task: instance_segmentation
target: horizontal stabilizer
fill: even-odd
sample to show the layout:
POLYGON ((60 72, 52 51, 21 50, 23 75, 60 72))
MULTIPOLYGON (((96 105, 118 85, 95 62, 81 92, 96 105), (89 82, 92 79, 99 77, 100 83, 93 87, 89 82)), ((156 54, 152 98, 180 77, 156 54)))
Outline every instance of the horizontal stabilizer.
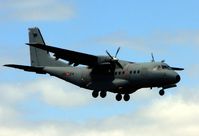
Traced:
POLYGON ((45 73, 47 72, 43 71, 43 67, 37 67, 29 66, 19 65, 11 64, 7 64, 3 66, 14 68, 19 69, 30 72, 35 72, 39 74, 47 74, 45 73))

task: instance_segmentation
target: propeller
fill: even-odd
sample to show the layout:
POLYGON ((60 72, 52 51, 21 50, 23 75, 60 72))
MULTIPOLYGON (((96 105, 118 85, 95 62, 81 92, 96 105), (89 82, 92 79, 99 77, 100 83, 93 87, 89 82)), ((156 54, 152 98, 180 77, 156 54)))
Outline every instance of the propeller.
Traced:
MULTIPOLYGON (((155 62, 154 56, 152 52, 151 55, 152 59, 151 62, 155 62)), ((166 60, 161 60, 162 63, 166 62, 164 61, 166 60)))
POLYGON ((116 65, 122 69, 123 69, 123 67, 119 62, 119 58, 118 60, 117 56, 120 50, 120 47, 119 47, 116 52, 115 56, 114 57, 106 50, 107 55, 112 59, 110 60, 116 64, 116 65))

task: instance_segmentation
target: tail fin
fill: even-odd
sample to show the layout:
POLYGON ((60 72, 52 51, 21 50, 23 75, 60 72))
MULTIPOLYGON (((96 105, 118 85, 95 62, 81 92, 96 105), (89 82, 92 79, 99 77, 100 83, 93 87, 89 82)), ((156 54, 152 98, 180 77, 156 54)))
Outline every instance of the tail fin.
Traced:
MULTIPOLYGON (((30 46, 30 56, 31 66, 66 66, 66 64, 61 61, 57 60, 56 60, 50 56, 50 55, 47 51, 30 46)), ((29 28, 29 43, 32 44, 40 44, 41 46, 45 46, 45 43, 41 33, 39 29, 39 28, 34 27, 36 28, 29 28)))

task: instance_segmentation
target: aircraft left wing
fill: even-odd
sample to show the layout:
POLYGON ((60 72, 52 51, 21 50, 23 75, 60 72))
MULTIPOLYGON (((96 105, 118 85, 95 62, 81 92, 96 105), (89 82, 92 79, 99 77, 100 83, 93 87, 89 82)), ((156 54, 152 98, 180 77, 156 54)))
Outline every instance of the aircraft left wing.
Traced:
POLYGON ((47 74, 45 73, 47 72, 43 71, 43 67, 39 67, 27 66, 21 65, 11 64, 7 64, 3 66, 14 68, 19 69, 30 72, 35 72, 39 74, 47 74))
POLYGON ((57 59, 61 58, 62 59, 68 61, 72 64, 73 63, 77 65, 80 64, 87 65, 92 67, 97 65, 98 63, 98 57, 96 56, 84 53, 73 51, 65 49, 63 49, 59 48, 46 45, 44 46, 40 44, 35 43, 34 45, 34 43, 32 44, 28 43, 26 44, 40 49, 46 50, 46 51, 54 53, 54 55, 56 58, 57 59))

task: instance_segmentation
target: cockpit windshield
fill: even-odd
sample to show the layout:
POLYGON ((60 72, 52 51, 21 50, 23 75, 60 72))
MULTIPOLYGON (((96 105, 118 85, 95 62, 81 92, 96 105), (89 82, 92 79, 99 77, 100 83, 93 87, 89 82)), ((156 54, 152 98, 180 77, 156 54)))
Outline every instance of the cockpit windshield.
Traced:
POLYGON ((166 65, 162 65, 162 69, 170 69, 170 67, 166 65))
POLYGON ((162 70, 163 69, 168 70, 172 69, 167 65, 158 65, 154 67, 153 70, 162 70))

